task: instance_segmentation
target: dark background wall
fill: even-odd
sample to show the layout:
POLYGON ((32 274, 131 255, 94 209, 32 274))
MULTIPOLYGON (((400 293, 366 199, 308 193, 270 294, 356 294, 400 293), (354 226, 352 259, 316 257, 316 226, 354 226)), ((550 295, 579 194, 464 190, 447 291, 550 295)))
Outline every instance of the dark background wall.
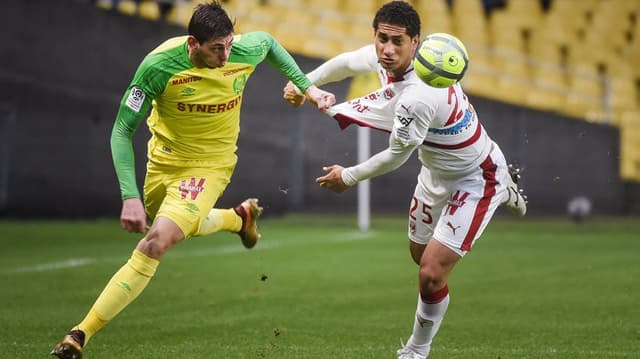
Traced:
MULTIPOLYGON (((0 17, 0 149, 0 217, 84 217, 117 216, 120 208, 119 191, 110 156, 109 137, 120 98, 142 57, 164 39, 185 33, 184 29, 103 11, 73 0, 5 0, 0 17)), ((243 104, 238 167, 219 205, 230 206, 248 196, 258 196, 271 215, 293 210, 338 212, 353 211, 356 206, 356 190, 339 195, 319 188, 312 180, 322 173, 321 166, 335 163, 351 165, 356 163, 356 128, 339 131, 334 121, 307 105, 296 111, 281 100, 281 90, 287 80, 264 62, 248 83, 243 104)), ((628 213, 636 208, 637 186, 622 183, 618 175, 618 130, 613 127, 595 124, 470 96, 484 125, 506 154, 508 159, 521 165, 524 171, 524 187, 530 196, 530 214, 535 215, 555 215, 564 213, 567 200, 575 195, 586 195, 593 200, 595 213, 610 214, 628 213)), ((402 213, 406 211, 419 168, 416 155, 395 172, 372 180, 372 208, 374 212, 402 213)), ((135 144, 139 182, 143 180, 147 132, 144 125, 137 131, 135 144)), ((386 147, 387 135, 372 132, 372 154, 386 147)), ((296 56, 302 69, 308 71, 320 64, 321 60, 296 56)), ((346 82, 325 87, 343 100, 349 86, 346 82)))

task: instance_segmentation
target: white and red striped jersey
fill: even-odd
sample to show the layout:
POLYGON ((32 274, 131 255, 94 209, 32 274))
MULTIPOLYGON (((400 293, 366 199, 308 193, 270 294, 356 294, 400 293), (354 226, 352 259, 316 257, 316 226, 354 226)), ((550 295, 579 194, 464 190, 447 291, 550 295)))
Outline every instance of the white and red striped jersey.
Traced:
POLYGON ((353 123, 390 133, 389 148, 377 154, 359 165, 345 169, 342 176, 346 184, 352 185, 359 181, 386 173, 398 167, 406 161, 414 150, 418 147, 420 162, 431 171, 447 177, 455 177, 462 176, 477 168, 484 161, 491 150, 492 141, 480 123, 477 115, 460 85, 456 84, 448 88, 436 88, 428 86, 419 79, 411 66, 401 78, 393 78, 378 64, 374 46, 369 45, 355 51, 344 53, 326 62, 308 75, 309 79, 317 85, 340 80, 358 73, 376 71, 382 83, 381 88, 362 97, 333 106, 326 112, 344 128, 353 123))

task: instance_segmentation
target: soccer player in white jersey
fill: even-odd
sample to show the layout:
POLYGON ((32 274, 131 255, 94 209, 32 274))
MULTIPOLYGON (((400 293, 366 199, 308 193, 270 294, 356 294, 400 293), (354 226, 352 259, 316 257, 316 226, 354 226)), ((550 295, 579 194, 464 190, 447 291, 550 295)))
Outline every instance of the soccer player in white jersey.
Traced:
MULTIPOLYGON (((342 129, 352 123, 390 132, 388 148, 357 165, 347 168, 337 165, 324 167, 325 175, 315 179, 320 186, 339 192, 343 192, 360 181, 387 173, 402 165, 417 148, 422 165, 410 207, 408 233, 411 256, 419 266, 419 294, 412 335, 397 353, 399 359, 426 358, 429 354, 432 341, 440 326, 449 303, 448 277, 456 264, 473 246, 482 233, 499 205, 505 204, 517 214, 524 215, 526 211, 526 198, 519 192, 516 182, 518 174, 510 169, 500 148, 489 136, 479 121, 478 116, 459 83, 448 88, 429 87, 416 76, 412 64, 414 54, 419 45, 420 17, 409 3, 401 1, 393 1, 382 6, 377 12, 373 21, 375 36, 374 44, 333 57, 306 76, 317 86, 371 70, 378 73, 384 87, 366 96, 331 107, 326 113, 338 121, 342 129)), ((285 88, 285 99, 296 106, 302 103, 302 97, 289 82, 285 88)))

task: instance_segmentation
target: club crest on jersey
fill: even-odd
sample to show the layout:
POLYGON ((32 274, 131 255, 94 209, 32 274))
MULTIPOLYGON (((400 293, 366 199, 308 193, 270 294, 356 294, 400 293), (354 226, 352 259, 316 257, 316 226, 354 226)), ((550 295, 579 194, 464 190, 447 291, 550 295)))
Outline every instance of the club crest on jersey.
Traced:
POLYGON ((456 191, 450 198, 447 203, 448 203, 448 205, 445 212, 446 213, 450 215, 454 215, 456 211, 466 203, 465 201, 466 199, 469 195, 469 193, 467 192, 456 191))
POLYGON ((144 102, 146 96, 144 92, 140 87, 134 86, 131 90, 127 99, 125 103, 127 107, 131 109, 136 112, 140 111, 144 102))
POLYGON ((240 94, 244 89, 247 82, 247 76, 248 75, 244 74, 240 76, 239 76, 234 79, 233 85, 233 89, 236 94, 240 94))
POLYGON ((206 179, 201 177, 199 181, 196 185, 196 177, 192 177, 188 180, 182 180, 180 185, 179 190, 181 194, 181 199, 185 199, 189 194, 191 200, 196 200, 199 194, 204 191, 204 184, 206 179))

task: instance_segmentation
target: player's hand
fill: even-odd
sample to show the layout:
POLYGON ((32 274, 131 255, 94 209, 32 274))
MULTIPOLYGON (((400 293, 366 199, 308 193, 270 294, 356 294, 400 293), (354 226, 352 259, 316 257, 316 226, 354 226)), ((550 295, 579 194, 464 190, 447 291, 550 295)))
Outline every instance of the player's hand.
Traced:
POLYGON ((142 201, 138 198, 124 199, 120 219, 122 228, 131 233, 145 233, 149 228, 147 222, 146 213, 142 201))
POLYGON ((327 174, 326 175, 316 178, 316 182, 322 187, 324 187, 339 193, 343 192, 351 187, 345 184, 342 179, 342 172, 344 168, 339 165, 331 165, 333 166, 323 167, 323 171, 327 174))
POLYGON ((290 80, 285 86, 283 90, 283 98, 290 104, 294 107, 300 107, 304 103, 306 98, 304 95, 300 94, 296 91, 296 87, 290 80))
POLYGON ((308 99, 321 111, 325 111, 336 103, 335 94, 322 90, 317 87, 312 85, 306 90, 305 94, 308 99))

